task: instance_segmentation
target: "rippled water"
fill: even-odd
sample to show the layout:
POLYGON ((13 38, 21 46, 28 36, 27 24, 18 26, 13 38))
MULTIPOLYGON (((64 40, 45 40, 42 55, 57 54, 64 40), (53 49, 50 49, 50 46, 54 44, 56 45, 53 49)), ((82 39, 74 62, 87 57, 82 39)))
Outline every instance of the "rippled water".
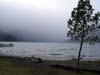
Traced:
MULTIPOLYGON (((51 43, 35 42, 11 42, 15 44, 14 47, 6 47, 0 48, 0 53, 4 55, 18 56, 29 57, 33 56, 36 57, 40 57, 44 59, 59 60, 66 60, 74 58, 77 58, 78 53, 79 49, 79 45, 81 44, 77 43, 73 42, 75 43, 51 43)), ((93 46, 91 46, 87 43, 85 43, 83 47, 82 53, 83 59, 88 60, 86 59, 91 60, 93 60, 100 59, 100 43, 98 43, 93 46)), ((8 42, 3 42, 6 43, 8 42)))

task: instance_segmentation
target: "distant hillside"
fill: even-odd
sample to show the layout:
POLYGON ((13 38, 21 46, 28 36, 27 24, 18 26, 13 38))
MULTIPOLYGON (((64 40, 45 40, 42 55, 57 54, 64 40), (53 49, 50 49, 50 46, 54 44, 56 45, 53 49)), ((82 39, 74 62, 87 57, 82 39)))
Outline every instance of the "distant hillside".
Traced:
POLYGON ((5 33, 7 32, 0 31, 0 41, 19 41, 17 37, 14 35, 10 33, 5 33))
MULTIPOLYGON (((50 40, 50 38, 48 38, 48 36, 44 36, 42 34, 39 34, 38 35, 31 32, 29 32, 25 30, 24 32, 23 30, 7 30, 1 27, 0 29, 0 41, 28 41, 28 42, 60 42, 55 40, 53 40, 52 39, 50 40)), ((62 42, 79 42, 79 40, 71 40, 66 37, 66 40, 62 41, 62 42)), ((99 39, 100 39, 100 32, 99 31, 97 33, 99 37, 99 39)), ((100 42, 100 40, 98 42, 100 42)), ((61 41, 60 41, 61 42, 61 41)))

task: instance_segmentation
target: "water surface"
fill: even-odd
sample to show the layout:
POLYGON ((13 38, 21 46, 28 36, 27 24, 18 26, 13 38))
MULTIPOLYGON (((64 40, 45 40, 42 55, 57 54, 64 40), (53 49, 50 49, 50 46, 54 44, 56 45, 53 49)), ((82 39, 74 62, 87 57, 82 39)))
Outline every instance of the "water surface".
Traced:
MULTIPOLYGON (((19 56, 26 57, 30 57, 32 56, 37 57, 41 57, 42 59, 57 60, 66 60, 74 58, 77 58, 78 53, 80 44, 78 42, 70 43, 54 43, 38 42, 11 42, 15 44, 13 47, 1 47, 0 49, 0 53, 4 55, 19 56)), ((81 54, 83 57, 83 59, 88 60, 96 60, 100 59, 100 43, 95 44, 94 47, 92 44, 91 46, 87 43, 85 43, 83 47, 82 54, 81 54)), ((5 42, 3 43, 7 43, 9 42, 5 42)))

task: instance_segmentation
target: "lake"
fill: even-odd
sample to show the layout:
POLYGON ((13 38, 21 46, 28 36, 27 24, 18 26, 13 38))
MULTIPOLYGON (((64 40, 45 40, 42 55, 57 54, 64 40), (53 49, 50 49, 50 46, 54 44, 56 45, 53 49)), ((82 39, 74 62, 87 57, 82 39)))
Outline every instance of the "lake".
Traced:
MULTIPOLYGON (((42 59, 51 60, 68 60, 73 58, 77 58, 78 53, 80 44, 77 42, 71 43, 73 42, 69 43, 59 43, 43 42, 13 42, 11 43, 16 44, 12 47, 0 47, 0 54, 3 55, 17 56, 26 57, 30 57, 32 56, 37 57, 41 57, 42 59)), ((82 53, 81 55, 83 56, 83 60, 100 60, 100 43, 96 43, 93 47, 93 45, 90 46, 88 43, 84 43, 84 44, 83 48, 82 53)), ((7 42, 2 42, 5 43, 9 43, 7 42)))

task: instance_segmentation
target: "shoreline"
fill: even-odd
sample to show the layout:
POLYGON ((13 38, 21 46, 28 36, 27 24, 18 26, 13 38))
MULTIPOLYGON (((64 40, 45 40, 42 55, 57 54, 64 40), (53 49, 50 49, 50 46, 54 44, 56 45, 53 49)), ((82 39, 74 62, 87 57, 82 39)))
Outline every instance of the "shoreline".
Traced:
MULTIPOLYGON (((33 57, 36 58, 41 58, 42 60, 49 61, 68 61, 72 60, 76 61, 78 59, 76 58, 68 58, 70 57, 66 58, 59 59, 55 58, 45 58, 32 56, 18 56, 10 55, 0 54, 0 58, 1 56, 4 57, 9 57, 22 58, 29 58, 29 59, 33 57)), ((79 60, 81 61, 100 61, 100 59, 95 57, 88 58, 84 58, 84 57, 79 60)))
MULTIPOLYGON (((51 70, 49 69, 55 70, 59 70, 63 73, 64 70, 66 73, 69 71, 72 73, 72 72, 75 73, 76 73, 76 72, 72 70, 62 69, 64 68, 71 67, 75 68, 73 67, 77 68, 76 65, 77 61, 75 60, 68 60, 64 61, 50 60, 43 60, 40 62, 39 62, 36 60, 31 60, 30 58, 24 57, 25 58, 21 57, 9 56, 0 56, 1 63, 2 61, 6 63, 6 64, 10 64, 8 62, 12 63, 12 67, 13 69, 13 65, 14 63, 16 67, 17 65, 17 68, 21 69, 19 68, 22 67, 24 68, 26 66, 27 67, 31 67, 32 69, 31 68, 32 72, 33 72, 33 68, 35 72, 37 68, 38 69, 40 73, 42 69, 43 70, 44 68, 44 73, 47 69, 51 70), (59 67, 60 66, 62 67, 59 67)), ((80 61, 80 68, 84 68, 82 69, 87 68, 87 70, 92 70, 90 69, 96 70, 100 70, 100 61, 99 60, 97 61, 80 61)), ((90 71, 88 72, 92 73, 94 72, 90 71)), ((2 62, 1 66, 3 64, 2 62)), ((11 67, 10 65, 9 67, 11 67)), ((5 68, 6 70, 6 67, 5 68)))
MULTIPOLYGON (((77 61, 77 58, 64 58, 60 59, 54 58, 45 58, 32 56, 20 56, 8 55, 0 54, 0 57, 9 57, 20 58, 24 59, 22 58, 30 58, 28 59, 33 58, 41 58, 42 60, 49 61, 59 61, 57 62, 61 61, 63 62, 66 61, 77 61)), ((100 61, 100 59, 95 57, 90 57, 92 58, 83 58, 79 60, 81 61, 100 61)))
MULTIPOLYGON (((46 60, 39 58, 30 57, 26 57, 12 56, 0 56, 1 59, 10 59, 11 61, 13 60, 22 61, 31 62, 35 63, 33 62, 37 63, 42 63, 53 64, 51 63, 60 64, 67 64, 70 65, 68 64, 72 65, 76 65, 77 61, 78 60, 70 60, 72 59, 68 60, 46 60), (39 59, 41 59, 41 62, 39 62, 38 58, 39 59)), ((80 60, 80 63, 85 64, 92 64, 90 63, 98 62, 98 64, 100 64, 100 60, 92 60, 94 61, 88 60, 80 60)))

